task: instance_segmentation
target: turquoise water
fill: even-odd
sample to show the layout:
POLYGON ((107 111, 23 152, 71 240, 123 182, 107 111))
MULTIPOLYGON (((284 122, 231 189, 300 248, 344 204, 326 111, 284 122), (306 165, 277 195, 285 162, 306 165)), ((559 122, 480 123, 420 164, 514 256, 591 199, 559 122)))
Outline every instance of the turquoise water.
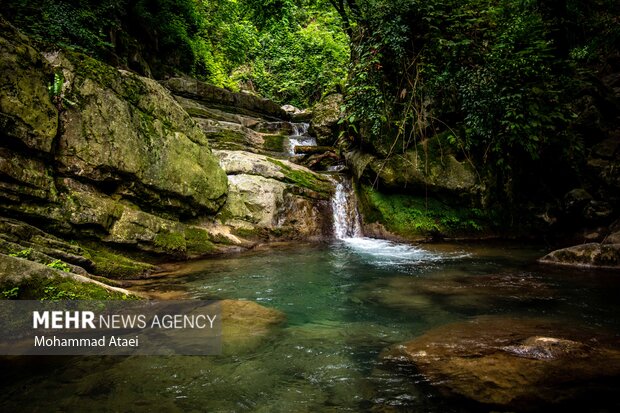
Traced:
MULTIPOLYGON (((415 338, 434 327, 480 315, 493 314, 546 317, 575 325, 583 324, 618 335, 620 331, 619 274, 552 268, 535 264, 535 260, 546 252, 543 248, 499 244, 410 246, 356 237, 332 244, 286 246, 185 264, 166 277, 137 283, 135 288, 157 297, 180 297, 202 299, 244 299, 284 312, 288 321, 249 343, 224 342, 224 355, 205 357, 110 357, 20 358, 2 361, 0 411, 139 411, 290 412, 390 411, 459 412, 471 409, 444 398, 414 372, 385 367, 378 356, 388 346, 415 338)), ((591 411, 615 411, 615 401, 609 400, 591 411)))

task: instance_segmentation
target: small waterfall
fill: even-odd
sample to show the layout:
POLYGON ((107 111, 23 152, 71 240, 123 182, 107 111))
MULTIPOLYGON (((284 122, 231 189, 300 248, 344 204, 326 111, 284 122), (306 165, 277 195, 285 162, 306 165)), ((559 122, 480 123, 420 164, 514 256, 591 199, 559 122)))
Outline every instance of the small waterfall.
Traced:
POLYGON ((334 234, 337 239, 341 239, 358 238, 363 236, 361 226, 361 222, 357 206, 357 203, 351 180, 342 176, 335 177, 336 187, 335 193, 332 199, 332 203, 334 227, 334 234))
POLYGON ((316 139, 308 135, 309 123, 292 123, 292 133, 289 137, 289 146, 288 151, 290 156, 295 156, 294 150, 296 146, 316 146, 317 144, 316 139))

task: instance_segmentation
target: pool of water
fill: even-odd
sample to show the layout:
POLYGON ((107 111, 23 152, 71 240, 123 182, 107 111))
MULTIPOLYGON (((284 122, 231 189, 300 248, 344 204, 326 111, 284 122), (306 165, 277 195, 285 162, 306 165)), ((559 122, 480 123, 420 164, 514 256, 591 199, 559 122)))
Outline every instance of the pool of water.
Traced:
MULTIPOLYGON (((168 276, 137 283, 134 288, 155 296, 206 299, 248 299, 286 313, 287 322, 251 348, 225 347, 222 356, 16 358, 2 361, 0 411, 134 411, 293 412, 390 411, 459 412, 472 410, 443 397, 413 372, 385 368, 378 356, 386 347, 415 338, 437 326, 482 315, 536 316, 599 329, 620 337, 620 278, 617 274, 540 266, 534 261, 546 252, 544 248, 501 244, 459 244, 413 246, 363 238, 349 238, 332 244, 292 245, 184 264, 168 276)), ((611 400, 599 411, 614 411, 618 406, 611 400)))

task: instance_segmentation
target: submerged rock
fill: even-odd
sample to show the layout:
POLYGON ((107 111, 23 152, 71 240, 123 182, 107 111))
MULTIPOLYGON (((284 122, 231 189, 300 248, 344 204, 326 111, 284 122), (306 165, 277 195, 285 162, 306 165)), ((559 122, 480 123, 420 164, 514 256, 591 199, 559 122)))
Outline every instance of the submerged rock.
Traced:
POLYGON ((590 331, 543 320, 502 317, 480 317, 469 321, 450 324, 432 330, 412 341, 394 347, 381 354, 384 360, 406 365, 410 364, 431 384, 448 395, 459 396, 484 404, 504 409, 535 410, 547 406, 587 397, 592 390, 604 390, 607 383, 612 387, 620 377, 620 349, 607 345, 605 338, 597 336, 590 331))
POLYGON ((546 264, 563 265, 569 266, 620 269, 620 244, 598 243, 589 243, 561 249, 552 252, 541 258, 539 262, 546 264))
POLYGON ((284 324, 286 320, 285 314, 280 311, 271 308, 265 307, 252 301, 234 300, 220 300, 222 316, 222 345, 224 354, 237 354, 242 351, 252 350, 267 340, 274 338, 274 329, 284 324))

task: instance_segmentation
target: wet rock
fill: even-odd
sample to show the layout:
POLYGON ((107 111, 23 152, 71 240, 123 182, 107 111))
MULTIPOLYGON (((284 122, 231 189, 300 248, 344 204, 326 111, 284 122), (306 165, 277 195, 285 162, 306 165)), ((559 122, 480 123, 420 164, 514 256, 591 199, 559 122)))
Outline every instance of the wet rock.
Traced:
POLYGON ((616 268, 620 268, 620 244, 615 244, 607 243, 603 244, 595 243, 590 243, 570 247, 554 251, 541 258, 539 262, 547 264, 583 267, 616 268))
POLYGON ((542 320, 501 317, 480 317, 469 321, 446 325, 432 330, 416 339, 391 348, 382 354, 383 359, 402 365, 412 365, 429 383, 448 395, 462 397, 497 408, 523 410, 536 410, 543 407, 586 397, 593 390, 603 390, 606 384, 612 387, 620 375, 620 351, 589 330, 566 326, 542 320))
POLYGON ((366 286, 354 295, 363 301, 374 302, 395 309, 407 312, 413 311, 427 319, 436 319, 455 312, 492 310, 507 302, 521 302, 525 303, 549 301, 553 299, 553 286, 527 273, 521 274, 500 274, 423 278, 401 277, 391 277, 366 286))

